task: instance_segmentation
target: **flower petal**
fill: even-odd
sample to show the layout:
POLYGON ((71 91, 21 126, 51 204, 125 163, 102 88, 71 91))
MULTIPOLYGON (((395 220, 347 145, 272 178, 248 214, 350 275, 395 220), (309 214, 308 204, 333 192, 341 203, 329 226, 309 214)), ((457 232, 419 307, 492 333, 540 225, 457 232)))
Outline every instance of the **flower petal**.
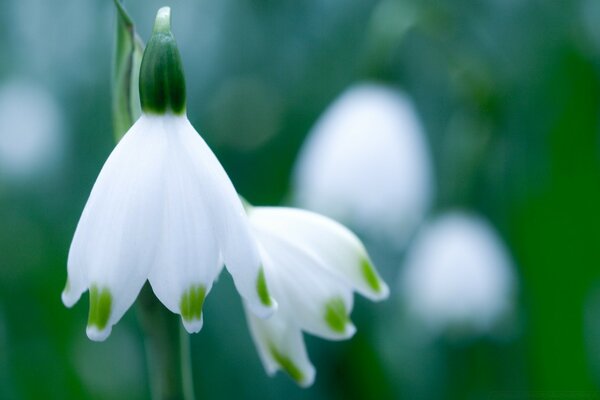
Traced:
POLYGON ((321 261, 299 246, 256 226, 256 232, 263 249, 262 257, 265 268, 265 276, 273 295, 279 300, 279 313, 289 315, 298 325, 302 329, 312 334, 333 340, 338 340, 348 338, 354 334, 355 328, 348 317, 353 305, 352 291, 350 287, 343 282, 321 265, 321 261))
POLYGON ((155 263, 149 277, 154 293, 168 309, 182 316, 183 323, 189 333, 198 332, 202 326, 202 307, 204 300, 222 267, 219 251, 204 194, 211 189, 198 180, 191 161, 182 147, 183 145, 177 135, 172 135, 171 129, 167 128, 169 135, 167 146, 168 158, 165 164, 166 174, 162 232, 155 263))
POLYGON ((178 132, 195 165, 196 172, 204 184, 203 193, 206 197, 206 201, 221 251, 221 255, 228 270, 231 274, 238 291, 246 301, 249 308, 259 316, 267 318, 276 308, 276 302, 270 297, 261 272, 261 264, 256 243, 252 235, 248 220, 240 200, 228 176, 214 154, 184 116, 178 120, 178 132))
POLYGON ((372 264, 364 247, 358 238, 347 228, 331 219, 312 212, 299 209, 282 207, 254 207, 248 211, 251 222, 267 229, 273 233, 303 248, 321 261, 322 265, 360 293, 371 300, 380 300, 386 298, 389 294, 389 289, 385 283, 380 277, 372 264))
POLYGON ((309 360, 300 327, 291 321, 286 320, 281 312, 277 312, 268 319, 259 319, 245 307, 247 320, 253 340, 258 350, 259 355, 267 373, 272 377, 279 368, 287 373, 299 386, 306 387, 313 384, 316 370, 309 360))
POLYGON ((103 167, 95 183, 76 230, 69 254, 68 265, 68 283, 63 294, 63 300, 67 306, 72 306, 86 289, 90 288, 90 316, 87 333, 92 340, 104 340, 109 334, 112 327, 132 304, 144 283, 152 265, 160 226, 159 221, 147 217, 160 214, 162 196, 161 192, 163 179, 162 166, 164 155, 164 135, 145 118, 141 117, 133 126, 113 151, 103 167))

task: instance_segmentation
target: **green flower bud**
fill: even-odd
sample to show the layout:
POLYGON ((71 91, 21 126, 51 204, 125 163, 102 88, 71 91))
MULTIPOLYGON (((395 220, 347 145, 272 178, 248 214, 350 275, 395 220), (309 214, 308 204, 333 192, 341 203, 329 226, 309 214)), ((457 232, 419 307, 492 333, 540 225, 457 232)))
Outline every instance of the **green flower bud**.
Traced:
POLYGON ((185 113, 186 103, 185 82, 181 60, 175 39, 170 29, 170 7, 162 7, 157 14, 152 35, 145 49, 141 65, 140 78, 140 96, 142 111, 151 114, 159 114, 172 113, 180 115, 185 113))

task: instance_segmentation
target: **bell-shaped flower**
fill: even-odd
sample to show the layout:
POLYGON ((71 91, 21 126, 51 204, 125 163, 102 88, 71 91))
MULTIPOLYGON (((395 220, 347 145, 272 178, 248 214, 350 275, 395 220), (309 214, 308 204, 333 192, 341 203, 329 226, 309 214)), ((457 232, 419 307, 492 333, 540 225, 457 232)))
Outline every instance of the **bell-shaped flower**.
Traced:
POLYGON ((282 369, 301 386, 310 386, 314 380, 315 370, 308 357, 301 331, 332 340, 348 339, 356 330, 349 317, 353 304, 353 292, 355 291, 372 300, 381 300, 388 296, 389 290, 373 266, 363 245, 355 235, 339 223, 315 213, 298 209, 281 207, 248 207, 247 212, 260 248, 266 282, 278 303, 278 311, 268 319, 258 319, 251 312, 246 313, 251 333, 267 373, 272 376, 278 369, 282 369))
POLYGON ((299 154, 295 172, 294 199, 299 206, 331 217, 365 234, 375 241, 383 240, 402 248, 421 222, 431 205, 433 189, 432 164, 424 131, 419 117, 411 100, 400 92, 389 87, 378 84, 366 83, 356 85, 348 89, 325 111, 309 134, 299 154))
POLYGON ((513 264, 507 250, 495 231, 486 221, 476 216, 460 212, 450 212, 443 215, 424 226, 409 250, 401 277, 401 292, 405 299, 409 311, 435 333, 441 333, 447 330, 472 334, 488 333, 511 308, 516 285, 513 264))
POLYGON ((104 165, 95 183, 76 230, 68 257, 68 281, 62 297, 66 306, 72 306, 88 288, 90 293, 90 309, 87 333, 92 340, 104 340, 135 299, 147 279, 161 302, 170 310, 180 315, 188 332, 198 332, 202 325, 202 305, 224 263, 233 277, 237 289, 253 312, 262 317, 271 313, 276 304, 270 298, 261 268, 261 258, 243 207, 230 180, 215 156, 187 119, 185 104, 185 85, 179 53, 170 28, 170 9, 162 8, 158 12, 152 35, 144 53, 140 74, 140 94, 142 115, 122 138, 104 165))

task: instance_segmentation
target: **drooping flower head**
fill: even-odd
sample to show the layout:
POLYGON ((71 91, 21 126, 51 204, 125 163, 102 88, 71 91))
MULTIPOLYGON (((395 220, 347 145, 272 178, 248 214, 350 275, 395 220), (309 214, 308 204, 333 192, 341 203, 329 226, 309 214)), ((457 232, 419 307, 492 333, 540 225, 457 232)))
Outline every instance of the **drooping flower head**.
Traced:
POLYGON ((353 292, 355 291, 372 300, 382 300, 388 296, 389 290, 375 269, 363 245, 355 235, 337 222, 315 213, 298 209, 281 207, 248 207, 247 210, 253 230, 259 243, 266 281, 279 306, 277 312, 268 319, 258 319, 250 312, 246 312, 249 326, 263 364, 270 376, 281 368, 301 386, 310 386, 314 380, 315 370, 308 357, 302 335, 302 331, 331 340, 339 340, 351 337, 356 330, 349 318, 353 305, 353 292))
POLYGON ((229 178, 212 152, 187 119, 184 75, 178 49, 170 28, 170 9, 166 7, 158 11, 152 35, 144 52, 140 74, 140 95, 142 115, 124 136, 108 158, 95 183, 75 232, 68 259, 68 281, 62 296, 64 304, 71 307, 87 289, 90 293, 90 309, 87 333, 92 340, 104 340, 135 299, 147 278, 155 294, 168 309, 181 315, 184 324, 189 333, 201 330, 203 303, 224 263, 232 275, 237 289, 252 312, 262 317, 269 315, 276 306, 269 294, 261 267, 261 259, 242 205, 229 178))
POLYGON ((423 227, 408 252, 405 268, 401 276, 401 292, 405 299, 410 311, 436 333, 450 329, 479 334, 489 332, 503 315, 511 309, 515 286, 514 267, 508 252, 495 231, 487 222, 480 217, 462 212, 450 212, 440 216, 423 227))

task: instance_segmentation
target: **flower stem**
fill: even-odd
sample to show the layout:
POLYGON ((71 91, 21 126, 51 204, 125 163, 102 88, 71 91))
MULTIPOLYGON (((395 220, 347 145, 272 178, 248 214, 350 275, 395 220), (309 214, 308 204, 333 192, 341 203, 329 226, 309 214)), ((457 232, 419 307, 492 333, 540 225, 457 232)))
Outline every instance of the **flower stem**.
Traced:
POLYGON ((153 400, 193 400, 194 396, 189 337, 183 328, 177 316, 168 311, 157 299, 147 283, 139 295, 137 305, 138 314, 145 336, 145 345, 149 370, 150 382, 153 400))

